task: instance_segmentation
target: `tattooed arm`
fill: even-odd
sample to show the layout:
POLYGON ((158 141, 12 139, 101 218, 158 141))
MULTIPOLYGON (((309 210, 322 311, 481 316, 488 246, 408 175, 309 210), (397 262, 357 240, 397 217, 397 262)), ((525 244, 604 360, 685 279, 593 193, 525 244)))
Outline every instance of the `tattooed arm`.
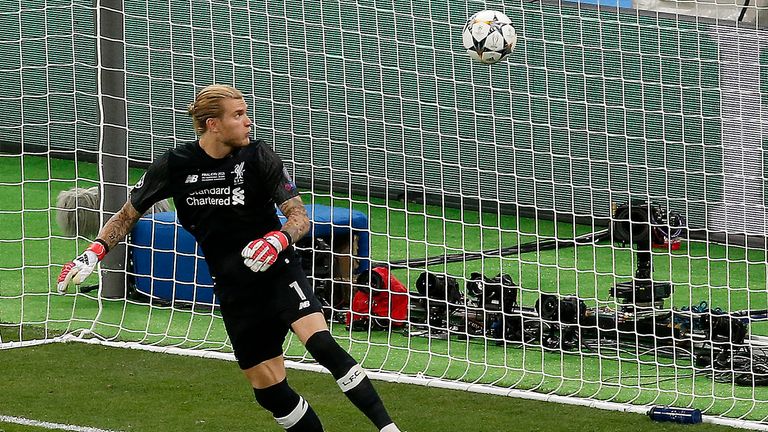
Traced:
POLYGON ((110 249, 117 245, 128 233, 141 216, 129 200, 104 226, 100 231, 96 240, 78 257, 64 265, 57 280, 57 291, 61 294, 65 294, 70 284, 79 285, 93 272, 98 262, 104 258, 110 249))
POLYGON ((264 237, 251 241, 241 252, 245 265, 255 272, 267 271, 276 261, 279 253, 289 247, 291 241, 295 242, 301 239, 309 230, 310 222, 305 209, 299 196, 295 196, 284 201, 279 207, 287 219, 280 231, 273 231, 266 233, 264 237))
POLYGON ((281 230, 288 233, 293 241, 295 243, 308 233, 310 226, 310 221, 300 196, 296 196, 285 201, 279 206, 280 210, 287 219, 281 230))
POLYGON ((132 228, 141 216, 133 206, 129 199, 120 210, 107 221, 98 234, 97 238, 105 242, 109 249, 115 246, 130 232, 132 228))

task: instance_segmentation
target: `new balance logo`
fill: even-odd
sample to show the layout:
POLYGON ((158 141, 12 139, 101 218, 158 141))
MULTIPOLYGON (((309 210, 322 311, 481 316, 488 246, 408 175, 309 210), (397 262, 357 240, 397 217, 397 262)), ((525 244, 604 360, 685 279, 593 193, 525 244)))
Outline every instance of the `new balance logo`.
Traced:
POLYGON ((245 204, 244 195, 244 191, 243 189, 238 187, 239 188, 234 188, 232 192, 232 204, 235 205, 243 205, 245 204))
POLYGON ((299 310, 302 310, 310 306, 310 302, 307 300, 300 302, 299 306, 299 310))
POLYGON ((185 181, 185 183, 189 184, 192 183, 196 183, 198 180, 198 175, 194 174, 192 175, 188 175, 185 181))

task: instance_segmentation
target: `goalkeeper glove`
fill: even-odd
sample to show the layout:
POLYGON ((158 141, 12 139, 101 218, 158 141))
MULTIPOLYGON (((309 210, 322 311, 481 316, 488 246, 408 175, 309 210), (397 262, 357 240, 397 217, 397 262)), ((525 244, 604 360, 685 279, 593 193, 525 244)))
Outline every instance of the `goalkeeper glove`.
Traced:
POLYGON ((291 240, 288 234, 282 231, 270 231, 262 238, 257 239, 251 242, 242 250, 241 255, 244 259, 244 264, 255 272, 265 271, 276 262, 279 253, 285 249, 290 245, 291 240))
POLYGON ((102 260, 108 251, 108 247, 104 241, 97 239, 97 241, 93 242, 83 253, 72 261, 64 265, 58 278, 57 289, 58 293, 62 294, 66 293, 69 284, 80 285, 93 271, 97 263, 102 260))

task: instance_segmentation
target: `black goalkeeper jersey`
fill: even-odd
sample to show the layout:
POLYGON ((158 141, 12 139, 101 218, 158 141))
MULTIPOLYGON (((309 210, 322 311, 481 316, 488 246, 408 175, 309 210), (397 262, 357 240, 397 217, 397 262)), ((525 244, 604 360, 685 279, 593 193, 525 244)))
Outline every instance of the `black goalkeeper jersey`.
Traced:
POLYGON ((240 256, 241 250, 251 241, 261 237, 268 232, 282 228, 274 206, 298 195, 296 187, 284 167, 281 158, 262 140, 252 140, 248 146, 237 149, 224 158, 216 159, 209 156, 200 146, 198 140, 169 150, 153 162, 130 193, 130 200, 134 208, 142 215, 156 202, 169 197, 174 200, 178 219, 182 226, 194 236, 201 247, 213 276, 218 277, 239 274, 245 267, 240 256))

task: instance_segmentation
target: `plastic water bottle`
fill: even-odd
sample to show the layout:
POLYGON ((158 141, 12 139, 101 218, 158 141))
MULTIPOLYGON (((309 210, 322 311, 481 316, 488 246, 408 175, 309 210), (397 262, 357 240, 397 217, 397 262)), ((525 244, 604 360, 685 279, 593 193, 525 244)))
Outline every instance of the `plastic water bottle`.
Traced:
POLYGON ((700 409, 686 408, 681 408, 661 406, 654 406, 647 413, 652 420, 673 422, 687 424, 694 424, 702 422, 702 417, 700 409))

